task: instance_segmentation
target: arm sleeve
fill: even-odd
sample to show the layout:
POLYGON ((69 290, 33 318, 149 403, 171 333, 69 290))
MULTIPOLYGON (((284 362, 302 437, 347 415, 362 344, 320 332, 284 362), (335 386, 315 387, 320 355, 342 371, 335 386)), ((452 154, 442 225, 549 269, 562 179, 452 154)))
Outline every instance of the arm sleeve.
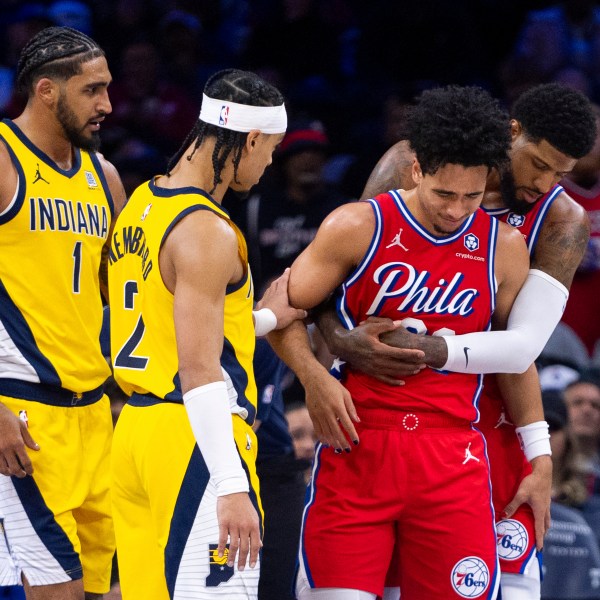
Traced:
POLYGON ((543 349, 563 314, 568 296, 568 289, 555 279, 540 270, 532 269, 516 298, 509 316, 506 330, 473 333, 455 336, 444 336, 448 349, 448 360, 442 368, 451 371, 476 374, 497 373, 522 373, 534 362, 543 349))
POLYGON ((234 440, 232 418, 226 385, 225 381, 217 381, 190 390, 183 395, 184 402, 195 438, 213 481, 217 490, 217 496, 249 491, 249 483, 241 462, 234 440))

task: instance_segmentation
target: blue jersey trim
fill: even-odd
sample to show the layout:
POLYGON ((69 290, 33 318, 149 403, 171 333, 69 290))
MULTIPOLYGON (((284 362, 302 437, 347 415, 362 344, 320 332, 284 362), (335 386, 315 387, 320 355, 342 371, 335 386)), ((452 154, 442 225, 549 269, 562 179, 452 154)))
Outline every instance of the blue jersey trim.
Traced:
POLYGON ((10 146, 4 137, 0 136, 0 140, 4 142, 12 162, 17 172, 17 190, 18 190, 16 198, 10 209, 0 216, 0 225, 7 223, 15 217, 21 209, 23 205, 25 197, 26 183, 24 172, 21 164, 13 149, 10 146))
POLYGON ((0 395, 21 399, 39 402, 48 405, 65 407, 78 406, 87 406, 97 402, 104 396, 104 386, 102 385, 92 390, 81 393, 76 393, 67 389, 43 384, 8 378, 0 378, 0 395))
POLYGON ((57 172, 71 179, 79 170, 81 166, 81 158, 80 149, 73 146, 73 163, 71 168, 67 170, 61 168, 46 154, 31 142, 27 137, 15 123, 9 119, 3 119, 2 122, 8 126, 14 134, 31 152, 48 166, 57 172))
POLYGON ((88 153, 92 163, 100 179, 110 210, 111 216, 114 216, 114 201, 109 187, 106 178, 104 171, 96 154, 92 152, 88 153))
POLYGON ((537 215, 529 238, 527 244, 530 256, 534 254, 535 247, 539 238, 539 233, 545 219, 550 208, 554 201, 564 190, 561 185, 557 185, 550 193, 543 206, 537 215))
POLYGON ((168 539, 165 549, 165 576, 170 599, 174 597, 175 587, 183 553, 195 520, 196 515, 210 478, 210 474, 203 457, 197 445, 195 443, 186 472, 184 476, 174 509, 171 521, 168 539))
POLYGON ((186 195, 190 194, 195 195, 200 195, 210 203, 214 209, 223 213, 228 217, 230 216, 227 210, 218 203, 214 199, 208 192, 198 187, 190 186, 179 188, 166 188, 156 185, 153 179, 148 181, 149 188, 154 196, 167 198, 182 195, 186 195))
POLYGON ((431 243, 437 246, 451 243, 456 240, 470 228, 477 212, 477 210, 467 218, 458 230, 449 236, 439 237, 435 236, 428 231, 415 219, 397 190, 389 191, 395 201, 397 206, 411 228, 415 230, 419 235, 427 240, 431 243))
POLYGON ((225 336, 223 346, 223 350, 220 358, 220 362, 223 370, 229 375, 237 395, 237 405, 247 410, 248 414, 245 420, 249 425, 253 425, 256 415, 256 410, 246 396, 246 389, 248 385, 248 374, 241 365, 237 358, 235 350, 230 341, 225 336))
POLYGON ((24 509, 36 533, 48 550, 56 560, 67 575, 73 580, 81 579, 83 575, 81 562, 78 555, 75 551, 72 543, 67 535, 56 521, 52 511, 48 508, 36 483, 32 476, 27 476, 23 478, 10 477, 24 509))
POLYGON ((35 370, 41 382, 47 384, 61 387, 61 380, 56 370, 48 358, 44 356, 38 348, 32 332, 27 322, 19 309, 11 298, 2 281, 0 279, 0 319, 13 342, 27 361, 35 370))

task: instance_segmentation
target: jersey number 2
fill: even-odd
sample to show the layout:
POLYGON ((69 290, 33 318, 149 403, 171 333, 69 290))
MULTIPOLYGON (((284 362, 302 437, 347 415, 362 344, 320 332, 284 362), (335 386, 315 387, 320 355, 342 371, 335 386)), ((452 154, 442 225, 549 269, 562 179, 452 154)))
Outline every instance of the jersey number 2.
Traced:
MULTIPOLYGON (((142 314, 140 314, 134 330, 117 355, 114 362, 114 367, 139 370, 145 370, 149 359, 146 357, 134 356, 133 353, 140 343, 145 332, 145 327, 142 314)), ((133 281, 129 281, 125 283, 124 292, 124 306, 126 310, 133 310, 135 294, 138 293, 137 282, 133 281)))

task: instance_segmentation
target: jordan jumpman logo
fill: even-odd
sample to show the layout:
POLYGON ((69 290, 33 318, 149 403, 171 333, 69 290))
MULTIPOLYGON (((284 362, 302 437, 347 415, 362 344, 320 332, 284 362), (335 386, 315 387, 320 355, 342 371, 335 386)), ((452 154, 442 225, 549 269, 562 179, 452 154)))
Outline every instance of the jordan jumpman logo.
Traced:
POLYGON ((462 464, 466 464, 469 460, 474 460, 478 462, 480 462, 479 458, 478 458, 471 453, 470 449, 471 443, 469 443, 465 451, 465 458, 462 464))
POLYGON ((401 227, 398 233, 393 239, 391 243, 386 246, 386 248, 389 248, 393 246, 398 246, 402 248, 403 250, 408 251, 408 248, 407 248, 402 244, 400 240, 403 229, 401 227))
POLYGON ((35 177, 32 183, 36 183, 36 182, 41 180, 48 184, 49 184, 49 181, 42 177, 39 166, 39 163, 36 163, 36 172, 35 177))

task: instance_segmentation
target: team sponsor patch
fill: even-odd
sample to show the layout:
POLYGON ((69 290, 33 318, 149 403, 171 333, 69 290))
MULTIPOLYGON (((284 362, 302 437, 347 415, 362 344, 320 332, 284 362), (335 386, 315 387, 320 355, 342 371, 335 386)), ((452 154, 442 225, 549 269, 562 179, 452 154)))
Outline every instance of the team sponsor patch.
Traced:
POLYGON ((216 587, 223 583, 229 581, 234 574, 234 567, 229 567, 227 563, 229 552, 229 545, 226 546, 223 556, 219 557, 218 552, 218 544, 209 544, 209 574, 206 578, 206 587, 216 587))
POLYGON ((510 225, 514 227, 522 227, 525 222, 526 217, 513 212, 510 212, 507 218, 507 223, 510 225))
POLYGON ((463 598, 478 598, 485 592, 488 587, 490 579, 489 569, 483 560, 475 556, 470 556, 462 559, 456 563, 451 572, 451 581, 453 589, 463 598))
POLYGON ((472 233, 464 235, 464 246, 471 252, 476 251, 479 247, 479 240, 477 236, 472 233))
POLYGON ((497 548, 499 557, 509 561, 516 560, 523 556, 527 550, 529 541, 528 533, 525 527, 519 521, 512 519, 506 519, 496 523, 497 548))

